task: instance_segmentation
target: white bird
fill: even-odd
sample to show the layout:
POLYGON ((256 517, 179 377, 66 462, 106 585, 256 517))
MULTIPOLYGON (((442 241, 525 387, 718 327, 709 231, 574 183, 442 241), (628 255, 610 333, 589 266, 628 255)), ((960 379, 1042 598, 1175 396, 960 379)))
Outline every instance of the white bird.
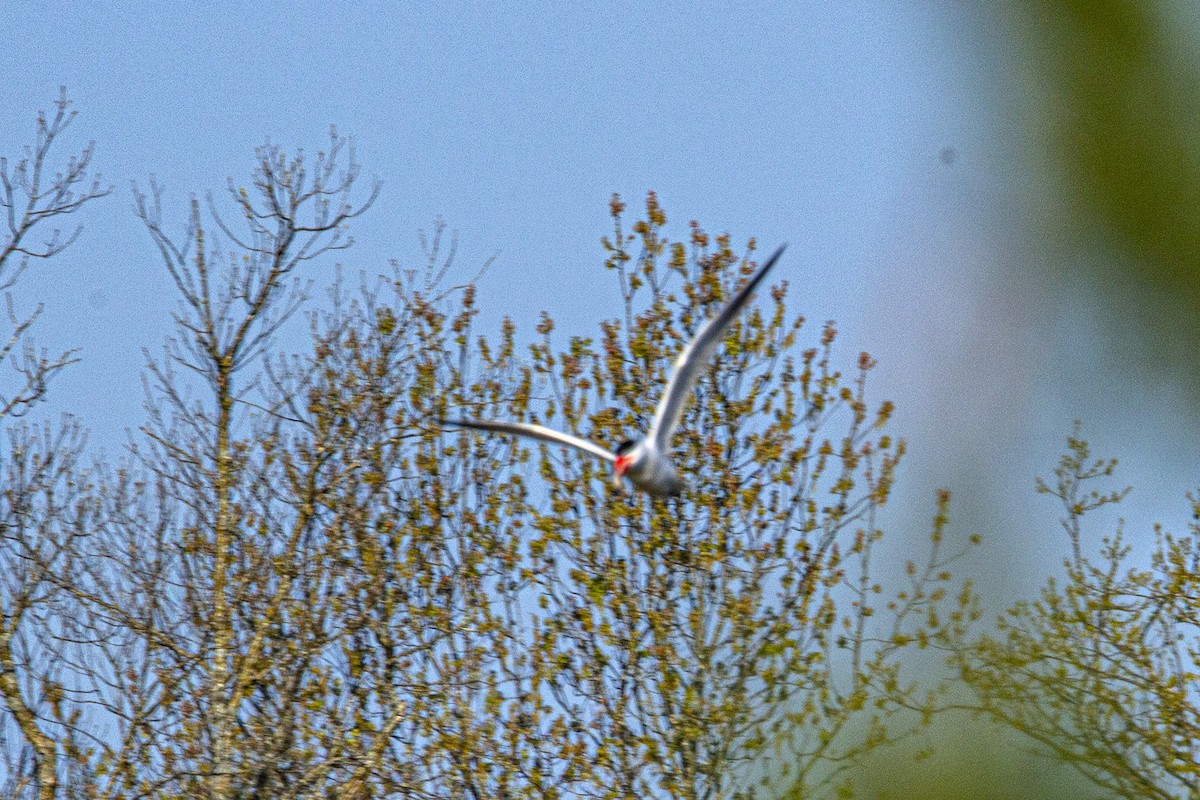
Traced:
POLYGON ((747 302, 756 287, 774 265, 787 245, 781 245, 720 312, 708 320, 676 360, 671 378, 660 400, 650 429, 641 441, 626 440, 612 452, 590 441, 536 424, 497 421, 454 419, 442 420, 444 424, 527 437, 571 447, 614 463, 613 483, 618 487, 622 477, 627 477, 636 488, 656 496, 675 496, 682 491, 684 484, 667 454, 672 436, 681 421, 683 409, 704 367, 711 359, 726 329, 747 302))

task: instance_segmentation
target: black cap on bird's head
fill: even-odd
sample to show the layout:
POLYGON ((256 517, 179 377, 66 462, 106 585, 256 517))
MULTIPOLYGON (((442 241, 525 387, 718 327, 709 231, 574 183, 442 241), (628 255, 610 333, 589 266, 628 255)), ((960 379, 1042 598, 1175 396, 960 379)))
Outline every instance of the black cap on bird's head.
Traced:
POLYGON ((622 456, 630 452, 637 446, 638 442, 634 440, 625 440, 616 447, 615 452, 616 456, 622 456))

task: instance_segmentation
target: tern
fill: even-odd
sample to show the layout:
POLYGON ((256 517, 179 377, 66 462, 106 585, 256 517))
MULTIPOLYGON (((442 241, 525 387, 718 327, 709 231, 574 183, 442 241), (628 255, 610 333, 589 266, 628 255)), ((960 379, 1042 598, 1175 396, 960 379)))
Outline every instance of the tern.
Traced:
POLYGON ((675 360, 672 376, 659 401, 651 426, 643 439, 625 441, 613 452, 595 443, 570 434, 535 424, 484 420, 444 419, 443 424, 497 433, 521 436, 571 447, 613 463, 613 484, 619 488, 622 478, 627 478, 637 489, 659 497, 675 496, 682 492, 684 484, 668 455, 671 439, 681 420, 685 405, 706 364, 711 360, 726 330, 748 301, 757 286, 774 265, 787 245, 781 245, 719 313, 708 320, 675 360))

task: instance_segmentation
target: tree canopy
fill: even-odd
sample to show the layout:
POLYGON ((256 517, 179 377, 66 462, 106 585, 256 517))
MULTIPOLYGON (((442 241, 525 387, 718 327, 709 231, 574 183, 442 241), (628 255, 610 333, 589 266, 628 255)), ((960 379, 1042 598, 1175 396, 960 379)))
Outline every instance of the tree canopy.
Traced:
MULTIPOLYGON (((159 187, 135 192, 135 208, 180 298, 175 335, 146 366, 147 420, 120 462, 90 464, 78 426, 9 425, 0 516, 4 626, 0 636, 0 696, 4 701, 3 794, 15 798, 483 797, 728 798, 816 792, 844 785, 856 756, 912 731, 924 718, 894 716, 899 709, 930 709, 927 692, 902 674, 902 654, 944 638, 965 610, 969 593, 947 596, 946 495, 942 494, 926 551, 911 561, 905 586, 886 590, 874 574, 903 440, 886 431, 893 405, 868 396, 869 354, 840 367, 835 325, 812 327, 788 308, 785 280, 734 323, 687 409, 673 451, 689 488, 667 501, 612 488, 602 463, 562 448, 444 428, 437 422, 453 411, 541 422, 609 443, 645 427, 676 353, 753 268, 758 246, 692 226, 675 242, 654 193, 632 225, 618 196, 596 262, 614 277, 614 316, 597 303, 598 333, 559 342, 549 314, 529 333, 507 320, 490 336, 475 329, 482 289, 459 274, 442 224, 425 243, 425 263, 350 287, 331 270, 330 258, 350 245, 349 227, 378 197, 379 183, 364 186, 350 141, 335 132, 316 156, 267 143, 257 149, 249 182, 191 203, 182 237, 171 237, 159 187), (309 347, 293 354, 279 352, 278 331, 307 319, 309 347)), ((95 189, 59 206, 61 214, 104 192, 95 189)), ((42 365, 43 377, 66 365, 70 355, 42 365)))

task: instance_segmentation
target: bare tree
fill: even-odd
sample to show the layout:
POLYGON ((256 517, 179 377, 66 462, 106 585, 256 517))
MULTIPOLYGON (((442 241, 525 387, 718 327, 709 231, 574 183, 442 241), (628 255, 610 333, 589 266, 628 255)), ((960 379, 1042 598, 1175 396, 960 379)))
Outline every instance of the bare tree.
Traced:
MULTIPOLYGON (((229 185, 229 195, 245 225, 240 230, 225 222, 211 194, 207 200, 214 223, 235 249, 224 260, 209 246, 199 202, 193 200, 190 226, 182 243, 175 243, 162 228, 158 187, 137 196, 137 207, 183 300, 176 319, 181 335, 168 344, 165 361, 152 361, 147 444, 136 453, 163 497, 150 520, 112 526, 104 560, 115 570, 128 547, 144 547, 162 562, 139 574, 163 605, 117 621, 138 637, 155 674, 156 690, 143 694, 159 706, 153 741, 149 751, 112 754, 128 771, 128 780, 111 792, 130 791, 154 772, 162 787, 220 798, 242 795, 259 781, 270 796, 269 776, 242 749, 256 710, 270 717, 274 681, 293 681, 325 643, 319 611, 307 593, 323 591, 319 516, 328 459, 320 441, 296 443, 308 458, 272 458, 274 444, 291 436, 273 412, 253 421, 248 439, 235 435, 239 407, 252 396, 257 381, 248 369, 305 298, 307 285, 293 275, 299 265, 350 245, 346 223, 370 207, 380 189, 377 183, 359 205, 350 196, 360 172, 346 141, 333 131, 329 149, 310 160, 302 152, 291 158, 272 143, 259 147, 252 188, 229 185), (190 401, 176 366, 198 375, 207 401, 190 401), (298 604, 310 609, 303 632, 291 628, 298 604)), ((98 599, 109 614, 128 607, 99 568, 94 574, 98 599)))
MULTIPOLYGON (((0 702, 8 714, 3 723, 3 792, 17 798, 33 793, 43 798, 55 797, 61 775, 61 744, 48 731, 61 710, 59 677, 63 667, 47 660, 41 642, 60 608, 55 576, 69 569, 77 549, 71 544, 79 518, 87 513, 81 505, 83 472, 78 463, 85 439, 77 424, 68 420, 57 430, 21 422, 6 429, 4 471, 0 479, 0 702)), ((93 143, 58 167, 52 158, 56 143, 77 115, 63 88, 52 117, 39 111, 35 140, 15 162, 0 156, 0 205, 4 210, 5 232, 0 239, 0 290, 4 290, 10 333, 0 345, 0 360, 9 361, 17 377, 0 389, 0 424, 24 416, 45 393, 52 378, 76 358, 72 350, 53 356, 33 345, 29 332, 43 310, 41 304, 29 315, 18 314, 10 292, 32 260, 47 260, 63 252, 79 237, 81 225, 66 232, 58 225, 89 202, 111 191, 90 171, 93 143)))
MULTIPOLYGON (((14 285, 33 259, 48 259, 62 252, 77 239, 82 230, 81 224, 65 234, 62 228, 52 227, 41 240, 35 241, 35 233, 76 212, 85 204, 110 192, 99 176, 88 174, 95 143, 90 143, 76 156, 71 156, 63 167, 57 169, 48 161, 55 142, 72 123, 76 115, 63 87, 53 117, 48 118, 44 112, 38 113, 35 145, 25 147, 24 156, 13 163, 6 157, 0 157, 0 205, 4 210, 7 230, 0 242, 0 291, 6 291, 14 285)), ((28 341, 27 333, 42 311, 40 304, 31 314, 23 317, 17 314, 10 295, 6 295, 7 313, 12 329, 8 339, 0 347, 0 359, 10 359, 19 377, 15 389, 0 391, 0 419, 24 414, 32 404, 45 395, 48 382, 59 371, 74 360, 74 350, 53 357, 37 349, 28 341)))
POLYGON ((318 599, 329 589, 321 523, 327 456, 319 435, 258 404, 256 365, 272 337, 304 301, 308 284, 294 274, 299 265, 350 245, 346 224, 372 204, 378 191, 377 183, 359 206, 350 205, 359 170, 346 140, 331 131, 330 148, 314 158, 287 155, 270 142, 259 149, 252 189, 228 185, 242 230, 225 223, 214 196, 207 198, 212 225, 233 247, 227 257, 215 249, 199 203, 193 200, 189 225, 178 243, 163 229, 159 187, 135 194, 136 207, 180 293, 179 336, 167 342, 164 359, 149 360, 146 434, 116 469, 99 468, 86 535, 71 542, 69 566, 52 571, 64 613, 43 625, 41 641, 52 660, 70 675, 57 684, 58 713, 48 737, 64 756, 57 772, 74 777, 59 792, 86 797, 203 796, 279 796, 280 776, 290 783, 299 747, 285 722, 311 696, 306 667, 329 643, 318 599), (234 432, 242 424, 251 426, 248 438, 234 432), (284 458, 275 458, 277 444, 287 448, 284 458))

